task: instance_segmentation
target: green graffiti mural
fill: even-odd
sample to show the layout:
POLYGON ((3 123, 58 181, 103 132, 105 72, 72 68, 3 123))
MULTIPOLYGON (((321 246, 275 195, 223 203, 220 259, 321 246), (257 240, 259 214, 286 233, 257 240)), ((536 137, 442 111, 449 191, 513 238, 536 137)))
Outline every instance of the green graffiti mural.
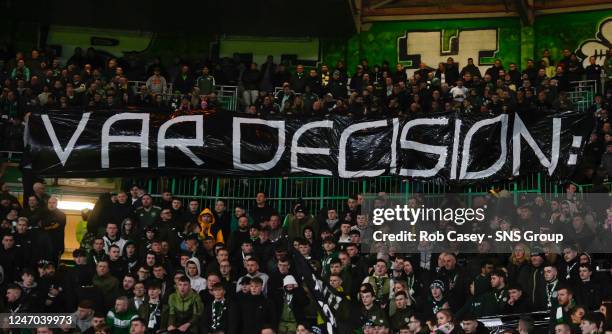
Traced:
MULTIPOLYGON (((474 58, 476 63, 484 68, 491 64, 498 57, 504 59, 508 62, 518 62, 520 58, 520 24, 518 20, 512 19, 484 19, 480 20, 413 21, 407 22, 382 22, 372 24, 369 30, 353 37, 347 44, 346 61, 349 69, 353 69, 361 58, 366 58, 373 64, 380 64, 384 61, 388 61, 393 65, 398 61, 410 69, 416 69, 421 61, 432 67, 437 67, 437 63, 444 61, 450 56, 464 65, 469 57, 474 58)), ((338 57, 334 54, 330 55, 324 53, 323 58, 325 62, 329 57, 338 57)))
POLYGON ((539 59, 545 49, 550 50, 555 61, 560 60, 562 49, 569 49, 575 52, 588 64, 588 56, 595 55, 599 64, 603 62, 605 53, 612 45, 612 10, 538 16, 533 26, 522 26, 519 18, 411 21, 403 22, 382 22, 372 23, 367 30, 356 35, 336 46, 337 41, 324 41, 322 48, 322 58, 324 62, 332 64, 339 60, 344 60, 349 70, 353 70, 362 58, 368 59, 371 64, 380 64, 387 60, 392 66, 396 63, 401 63, 412 72, 422 62, 434 68, 448 57, 452 57, 463 67, 470 56, 483 71, 497 58, 502 59, 505 65, 513 62, 524 68, 527 59, 539 59))
POLYGON ((539 59, 546 48, 550 51, 554 61, 558 61, 561 57, 561 54, 564 49, 568 49, 577 53, 581 58, 598 54, 598 63, 603 64, 603 57, 601 57, 601 52, 608 49, 612 40, 612 26, 605 23, 612 20, 612 10, 606 11, 598 11, 579 13, 549 15, 537 17, 534 27, 534 33, 536 37, 534 41, 535 47, 535 58, 539 59))

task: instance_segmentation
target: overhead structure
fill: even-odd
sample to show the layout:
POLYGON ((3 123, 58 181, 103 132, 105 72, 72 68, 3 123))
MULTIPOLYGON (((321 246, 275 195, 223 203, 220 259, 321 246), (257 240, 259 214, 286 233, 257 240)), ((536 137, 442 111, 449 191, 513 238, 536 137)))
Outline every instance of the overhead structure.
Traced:
POLYGON ((502 17, 520 17, 524 25, 532 25, 535 21, 536 16, 540 15, 570 12, 612 9, 612 3, 608 0, 560 0, 556 1, 544 0, 421 0, 347 0, 353 2, 359 1, 361 5, 359 16, 361 20, 360 24, 379 21, 397 21, 439 19, 483 18, 502 17))

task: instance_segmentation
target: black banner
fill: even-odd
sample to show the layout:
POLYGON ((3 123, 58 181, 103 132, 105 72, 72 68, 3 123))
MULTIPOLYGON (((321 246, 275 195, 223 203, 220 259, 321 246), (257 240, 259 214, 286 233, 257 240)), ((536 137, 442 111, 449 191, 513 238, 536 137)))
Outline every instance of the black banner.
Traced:
POLYGON ((360 120, 339 116, 325 118, 263 119, 232 115, 224 111, 208 115, 172 115, 142 110, 113 110, 82 113, 78 112, 52 111, 45 114, 32 114, 28 121, 27 143, 33 171, 42 176, 69 177, 120 176, 150 173, 163 174, 210 174, 250 176, 265 175, 315 174, 351 178, 390 175, 464 183, 499 180, 540 170, 559 177, 569 176, 580 159, 581 152, 592 130, 593 120, 589 114, 570 111, 546 114, 542 113, 489 115, 461 115, 453 113, 420 114, 404 119, 399 118, 360 120))

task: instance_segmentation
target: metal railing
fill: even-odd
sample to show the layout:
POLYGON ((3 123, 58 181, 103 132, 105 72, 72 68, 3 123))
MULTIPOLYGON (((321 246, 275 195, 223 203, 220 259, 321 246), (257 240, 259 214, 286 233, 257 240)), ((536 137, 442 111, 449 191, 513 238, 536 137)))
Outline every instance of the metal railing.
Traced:
MULTIPOLYGON (((447 185, 440 185, 430 182, 412 180, 394 176, 383 176, 374 178, 354 179, 344 179, 332 177, 302 176, 280 177, 235 177, 213 176, 193 176, 191 177, 163 177, 144 179, 124 179, 123 185, 137 184, 155 197, 160 197, 162 192, 167 191, 185 202, 195 198, 203 206, 212 207, 217 199, 223 199, 229 208, 240 204, 249 210, 254 204, 254 199, 259 191, 265 192, 270 203, 280 212, 287 212, 298 200, 312 210, 317 210, 328 207, 342 209, 350 195, 384 192, 398 195, 405 200, 417 194, 432 196, 459 191, 447 185)), ((511 193, 515 202, 519 201, 521 194, 529 193, 536 194, 547 194, 550 198, 560 196, 564 193, 564 184, 548 178, 542 172, 505 182, 487 183, 463 187, 460 192, 470 206, 474 197, 488 195, 493 188, 497 192, 505 190, 511 193)))
POLYGON ((0 151, 0 162, 16 163, 20 162, 23 155, 23 152, 13 151, 0 151))
POLYGON ((571 101, 578 111, 584 111, 588 110, 591 106, 594 100, 594 96, 598 93, 599 89, 599 85, 597 81, 593 80, 586 80, 582 81, 575 81, 570 83, 572 88, 568 95, 569 100, 571 101))
MULTIPOLYGON (((236 111, 238 106, 238 86, 216 85, 214 87, 215 92, 217 95, 218 100, 223 108, 232 111, 236 111)), ((180 98, 182 94, 177 94, 173 89, 173 84, 169 83, 166 88, 165 93, 162 95, 165 101, 169 101, 174 98, 180 98)), ((146 81, 128 81, 128 85, 132 90, 134 94, 140 94, 140 86, 146 85, 146 81)))

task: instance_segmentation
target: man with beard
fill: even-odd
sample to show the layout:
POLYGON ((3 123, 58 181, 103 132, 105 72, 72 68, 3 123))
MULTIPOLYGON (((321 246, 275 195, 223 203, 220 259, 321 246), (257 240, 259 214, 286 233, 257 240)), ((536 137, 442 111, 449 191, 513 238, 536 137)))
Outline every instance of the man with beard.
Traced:
MULTIPOLYGON (((238 285, 240 285, 240 282, 246 278, 249 278, 252 282, 254 278, 259 278, 262 283, 262 290, 264 295, 267 295, 267 283, 269 280, 269 276, 265 273, 264 273, 259 270, 259 264, 256 259, 251 257, 246 260, 246 269, 247 273, 243 276, 238 279, 238 285)), ((239 289, 238 287, 236 293, 239 289)))
POLYGON ((128 197, 126 193, 122 191, 117 194, 117 201, 112 204, 111 212, 110 216, 110 220, 118 224, 122 222, 127 218, 131 216, 133 209, 131 204, 128 199, 128 197))
POLYGON ((560 285, 556 291, 557 295, 557 300, 556 307, 553 307, 550 311, 550 325, 551 329, 554 325, 561 323, 571 323, 570 313, 575 305, 573 298, 573 293, 569 286, 565 285, 560 285))
POLYGON ((506 281, 507 277, 505 272, 501 270, 497 270, 492 273, 490 279, 491 283, 492 291, 483 296, 482 315, 486 316, 500 314, 503 310, 509 298, 508 295, 508 290, 506 285, 506 281))
POLYGON ((139 222, 139 228, 144 229, 153 225, 159 218, 161 212, 161 208, 157 206, 153 205, 153 200, 150 194, 144 194, 141 198, 142 206, 135 210, 134 213, 139 222))
POLYGON ((237 230, 233 231, 231 236, 229 240, 229 245, 230 255, 240 250, 243 243, 247 241, 251 241, 249 231, 249 219, 245 214, 238 219, 238 225, 237 230))
POLYGON ((48 199, 47 210, 45 213, 42 226, 43 230, 48 233, 51 238, 53 248, 52 253, 52 257, 56 262, 64 251, 64 238, 66 222, 66 215, 57 208, 58 200, 55 196, 48 199))

